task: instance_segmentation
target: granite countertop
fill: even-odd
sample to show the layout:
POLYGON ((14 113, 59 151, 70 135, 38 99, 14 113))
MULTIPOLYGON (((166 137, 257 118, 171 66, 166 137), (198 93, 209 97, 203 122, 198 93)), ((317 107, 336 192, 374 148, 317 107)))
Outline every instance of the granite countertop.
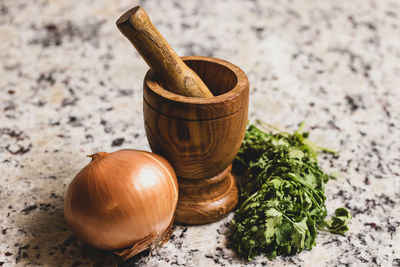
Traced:
POLYGON ((328 213, 341 206, 348 207, 353 217, 345 236, 319 233, 316 248, 290 257, 278 257, 272 261, 260 256, 250 263, 240 260, 228 244, 229 224, 233 214, 218 222, 201 226, 174 226, 175 232, 167 244, 149 258, 145 252, 124 263, 112 254, 93 249, 79 241, 67 227, 63 215, 63 200, 67 186, 76 173, 88 163, 87 154, 102 151, 113 151, 125 148, 149 149, 144 130, 142 115, 142 81, 148 67, 117 29, 114 22, 127 9, 136 5, 138 1, 70 0, 46 1, 2 0, 0 7, 0 266, 141 266, 147 262, 149 266, 254 266, 266 265, 281 266, 354 266, 364 265, 400 266, 400 6, 397 1, 311 1, 307 0, 281 1, 243 1, 237 0, 215 1, 140 1, 164 36, 180 55, 202 55, 225 59, 241 67, 248 75, 251 86, 249 120, 260 119, 288 131, 294 131, 301 121, 305 121, 312 140, 321 145, 340 151, 337 156, 321 155, 320 159, 325 172, 338 172, 338 179, 330 181, 326 187, 328 213))

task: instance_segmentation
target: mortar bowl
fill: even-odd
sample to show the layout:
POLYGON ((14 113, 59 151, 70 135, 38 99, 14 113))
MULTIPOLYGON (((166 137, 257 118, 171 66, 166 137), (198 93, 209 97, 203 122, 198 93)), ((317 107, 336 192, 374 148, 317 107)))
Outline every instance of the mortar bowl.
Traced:
POLYGON ((179 189, 179 200, 175 215, 175 221, 187 224, 201 224, 213 222, 226 215, 236 206, 238 199, 238 191, 235 180, 231 173, 231 165, 240 147, 243 140, 247 122, 249 95, 249 83, 246 75, 240 68, 226 61, 216 58, 197 56, 181 57, 185 63, 198 74, 214 95, 212 98, 194 98, 175 94, 164 89, 159 76, 151 68, 147 73, 144 80, 143 93, 143 109, 146 135, 152 151, 165 157, 172 165, 178 177, 179 189))

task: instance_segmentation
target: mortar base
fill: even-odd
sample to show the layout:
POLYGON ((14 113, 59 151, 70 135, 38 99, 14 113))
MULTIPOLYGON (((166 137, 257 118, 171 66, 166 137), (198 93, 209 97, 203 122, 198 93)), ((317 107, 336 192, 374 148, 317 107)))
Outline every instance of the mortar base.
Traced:
POLYGON ((178 178, 179 188, 179 199, 175 213, 175 222, 194 225, 210 223, 217 221, 224 217, 231 211, 234 209, 238 202, 238 190, 234 176, 231 173, 231 165, 217 176, 205 179, 192 179, 178 178))

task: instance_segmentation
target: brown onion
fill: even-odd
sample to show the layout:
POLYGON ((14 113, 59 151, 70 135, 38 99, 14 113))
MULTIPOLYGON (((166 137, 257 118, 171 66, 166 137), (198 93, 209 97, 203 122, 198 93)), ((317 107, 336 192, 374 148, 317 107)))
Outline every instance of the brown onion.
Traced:
POLYGON ((122 150, 111 153, 102 152, 89 156, 93 160, 78 173, 69 185, 64 204, 64 215, 69 226, 81 240, 97 248, 105 250, 111 250, 126 259, 148 248, 156 241, 170 231, 178 199, 178 185, 175 173, 170 164, 161 156, 148 152, 136 150, 122 150))

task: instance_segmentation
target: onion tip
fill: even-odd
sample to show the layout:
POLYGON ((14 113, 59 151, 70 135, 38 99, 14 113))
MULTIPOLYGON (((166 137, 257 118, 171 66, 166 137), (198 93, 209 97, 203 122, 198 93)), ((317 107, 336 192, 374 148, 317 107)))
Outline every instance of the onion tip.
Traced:
POLYGON ((99 152, 94 154, 88 155, 86 156, 92 159, 92 161, 93 161, 97 159, 99 159, 109 154, 110 153, 104 152, 99 152))

